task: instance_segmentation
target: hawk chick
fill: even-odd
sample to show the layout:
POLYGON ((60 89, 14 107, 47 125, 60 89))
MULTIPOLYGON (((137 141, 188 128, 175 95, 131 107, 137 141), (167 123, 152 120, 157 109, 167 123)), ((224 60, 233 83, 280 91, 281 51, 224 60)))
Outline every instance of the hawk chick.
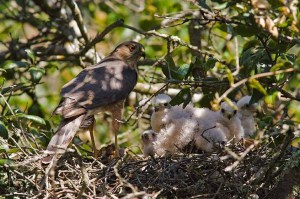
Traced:
POLYGON ((145 157, 150 156, 154 156, 155 154, 153 143, 156 141, 157 137, 157 135, 155 131, 151 130, 147 130, 143 132, 141 136, 142 140, 142 148, 143 154, 145 157))
POLYGON ((227 102, 222 102, 221 104, 221 108, 217 113, 217 122, 220 123, 220 127, 223 131, 228 141, 233 140, 233 143, 236 143, 240 141, 244 136, 244 130, 242 126, 241 122, 238 116, 237 115, 237 110, 233 108, 237 106, 236 105, 233 101, 233 106, 233 107, 226 103, 227 102))
POLYGON ((246 138, 248 136, 253 136, 254 133, 256 129, 255 128, 256 124, 254 119, 254 115, 256 111, 257 107, 257 103, 251 104, 249 103, 251 99, 251 96, 244 96, 237 102, 238 112, 237 114, 239 118, 244 129, 245 134, 246 138))
POLYGON ((152 101, 154 108, 153 112, 151 116, 151 126, 154 131, 158 133, 164 126, 166 122, 167 121, 164 121, 166 115, 171 107, 172 106, 168 103, 172 100, 171 99, 168 95, 163 94, 159 94, 153 98, 152 101))
POLYGON ((196 125, 195 121, 191 120, 193 107, 189 103, 184 109, 182 105, 171 106, 169 103, 171 99, 168 95, 162 94, 158 94, 152 101, 155 106, 155 110, 151 117, 151 126, 153 130, 157 133, 157 138, 154 144, 154 148, 155 152, 159 155, 172 154, 178 151, 188 144, 192 140, 193 134, 193 130, 196 125))
POLYGON ((227 141, 224 130, 226 130, 227 131, 222 124, 218 123, 216 119, 217 119, 218 114, 206 108, 195 108, 194 111, 193 117, 197 122, 197 128, 195 129, 194 136, 195 145, 197 148, 206 152, 210 152, 214 151, 216 145, 221 143, 222 144, 226 142, 228 142, 227 141))

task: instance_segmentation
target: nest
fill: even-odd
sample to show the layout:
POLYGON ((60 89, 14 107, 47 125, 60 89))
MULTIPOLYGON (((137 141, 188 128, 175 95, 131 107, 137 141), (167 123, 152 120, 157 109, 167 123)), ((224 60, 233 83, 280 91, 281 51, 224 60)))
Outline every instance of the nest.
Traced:
POLYGON ((87 156, 83 156, 73 144, 73 152, 67 152, 55 165, 44 167, 38 161, 41 157, 34 156, 30 158, 22 159, 15 165, 5 164, 2 168, 4 172, 1 172, 2 177, 0 189, 0 194, 4 196, 19 196, 29 198, 93 198, 97 197, 126 198, 158 197, 177 198, 255 198, 267 195, 274 186, 273 169, 274 163, 282 165, 285 160, 285 154, 275 155, 276 150, 263 145, 259 146, 251 145, 249 149, 242 146, 236 146, 223 149, 216 153, 182 154, 174 155, 166 157, 144 158, 126 149, 122 158, 116 159, 112 157, 107 148, 102 151, 102 157, 97 160, 87 156))

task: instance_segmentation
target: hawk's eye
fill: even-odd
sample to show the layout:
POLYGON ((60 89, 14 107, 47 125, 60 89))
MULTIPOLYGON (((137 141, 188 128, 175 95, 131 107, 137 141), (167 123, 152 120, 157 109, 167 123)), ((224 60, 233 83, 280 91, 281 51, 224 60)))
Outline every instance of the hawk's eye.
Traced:
POLYGON ((222 108, 221 111, 223 113, 226 111, 222 108))
POLYGON ((128 47, 130 51, 131 52, 135 50, 136 48, 136 46, 134 45, 129 45, 128 47))

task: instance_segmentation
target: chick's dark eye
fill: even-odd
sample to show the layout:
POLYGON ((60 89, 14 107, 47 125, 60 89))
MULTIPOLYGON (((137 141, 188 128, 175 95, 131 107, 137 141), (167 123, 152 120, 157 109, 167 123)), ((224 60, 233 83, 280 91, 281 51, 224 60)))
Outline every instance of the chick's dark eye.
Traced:
POLYGON ((223 109, 221 109, 221 112, 224 113, 226 111, 223 109))
POLYGON ((162 104, 166 107, 167 105, 168 107, 168 103, 167 103, 162 104))
POLYGON ((235 109, 233 113, 236 114, 237 112, 235 109))

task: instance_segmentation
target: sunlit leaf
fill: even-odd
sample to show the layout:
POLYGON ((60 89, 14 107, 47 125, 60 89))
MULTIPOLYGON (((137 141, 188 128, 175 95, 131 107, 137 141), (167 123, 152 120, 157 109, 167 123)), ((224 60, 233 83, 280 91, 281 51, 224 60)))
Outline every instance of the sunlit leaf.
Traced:
POLYGON ((1 166, 6 165, 12 165, 14 162, 10 159, 0 159, 0 164, 1 166))
POLYGON ((188 64, 184 64, 182 65, 178 68, 177 73, 178 74, 183 77, 184 77, 188 74, 189 68, 190 66, 188 64))
POLYGON ((20 61, 16 61, 8 60, 4 62, 1 66, 1 68, 6 69, 4 70, 16 68, 17 67, 21 68, 28 67, 29 65, 29 63, 20 61))
POLYGON ((267 93, 263 86, 261 85, 259 81, 255 79, 251 79, 249 82, 250 87, 251 87, 257 90, 262 93, 262 94, 267 95, 267 93))
POLYGON ((39 124, 46 125, 46 123, 44 119, 38 116, 32 115, 28 115, 21 113, 16 114, 17 117, 23 119, 29 120, 35 122, 39 124))
POLYGON ((39 82, 45 73, 45 71, 43 69, 39 68, 31 67, 29 70, 29 72, 31 76, 32 82, 37 83, 39 82))
POLYGON ((34 52, 30 49, 25 49, 25 53, 26 52, 28 57, 31 59, 33 64, 37 63, 36 62, 36 57, 34 52))
POLYGON ((8 139, 9 135, 8 137, 8 132, 7 128, 3 122, 1 120, 0 123, 0 137, 5 138, 3 139, 8 139))
POLYGON ((172 57, 169 55, 168 54, 165 58, 166 62, 161 65, 162 69, 163 72, 165 76, 169 79, 175 79, 180 80, 184 79, 187 75, 189 71, 190 66, 187 64, 183 64, 182 66, 178 67, 175 66, 175 62, 174 62, 172 57))
POLYGON ((300 137, 297 137, 299 138, 294 138, 296 139, 292 140, 291 145, 296 148, 299 148, 300 150, 300 137))

